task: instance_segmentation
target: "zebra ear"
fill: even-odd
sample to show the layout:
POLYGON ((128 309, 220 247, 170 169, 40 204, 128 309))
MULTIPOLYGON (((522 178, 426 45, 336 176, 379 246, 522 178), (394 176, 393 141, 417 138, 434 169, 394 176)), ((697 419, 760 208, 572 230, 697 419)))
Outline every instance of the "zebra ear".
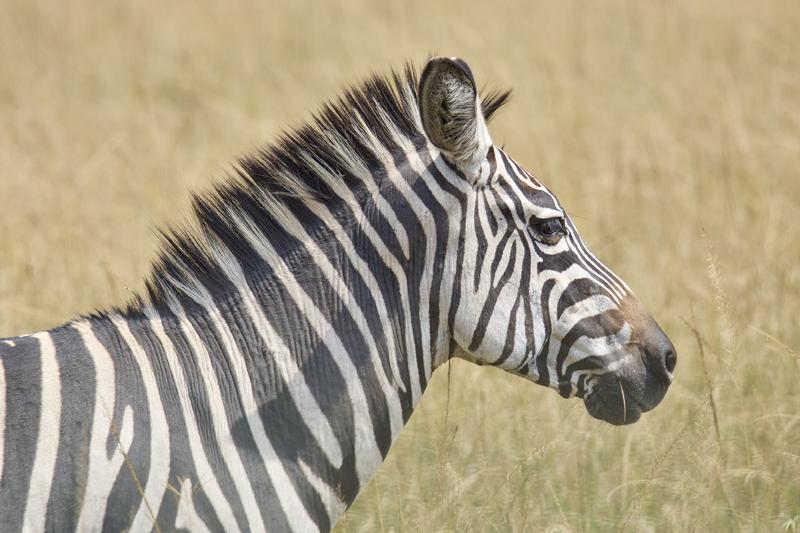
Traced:
POLYGON ((481 109, 476 83, 469 67, 464 61, 458 58, 449 58, 435 57, 428 61, 420 78, 418 96, 422 124, 430 141, 470 179, 475 179, 479 176, 480 166, 492 144, 481 109))

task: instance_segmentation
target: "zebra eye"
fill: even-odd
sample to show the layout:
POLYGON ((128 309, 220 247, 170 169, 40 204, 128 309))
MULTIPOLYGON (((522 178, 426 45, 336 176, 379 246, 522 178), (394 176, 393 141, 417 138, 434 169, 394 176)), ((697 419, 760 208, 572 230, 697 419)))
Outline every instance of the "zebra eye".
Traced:
POLYGON ((563 219, 559 218, 549 218, 551 219, 540 220, 532 225, 540 237, 548 244, 555 244, 565 233, 565 229, 563 219))

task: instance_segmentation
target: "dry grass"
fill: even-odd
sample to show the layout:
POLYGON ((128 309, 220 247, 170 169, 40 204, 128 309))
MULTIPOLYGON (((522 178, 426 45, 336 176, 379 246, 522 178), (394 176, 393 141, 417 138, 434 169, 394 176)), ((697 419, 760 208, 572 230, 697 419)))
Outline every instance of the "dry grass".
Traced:
POLYGON ((367 73, 436 51, 467 57, 481 79, 515 87, 515 100, 493 123, 494 137, 560 195, 596 252, 632 285, 674 340, 680 356, 675 384, 661 407, 630 428, 615 428, 590 419, 579 403, 498 372, 454 362, 448 392, 447 373, 441 371, 379 474, 342 521, 339 531, 539 531, 707 531, 793 530, 800 525, 800 51, 800 9, 796 2, 525 2, 508 4, 409 2, 269 5, 263 2, 217 4, 201 8, 190 2, 64 3, 4 0, 0 32, 0 336, 52 326, 77 313, 124 300, 131 289, 139 287, 155 243, 151 228, 183 217, 189 194, 223 174, 235 155, 273 137, 281 126, 301 121, 320 100, 367 73))

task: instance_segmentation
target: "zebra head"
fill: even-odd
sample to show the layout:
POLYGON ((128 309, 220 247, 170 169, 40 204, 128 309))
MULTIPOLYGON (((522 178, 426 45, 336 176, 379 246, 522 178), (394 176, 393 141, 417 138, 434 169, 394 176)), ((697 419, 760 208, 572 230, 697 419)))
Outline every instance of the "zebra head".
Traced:
POLYGON ((456 272, 452 334, 459 355, 478 364, 493 365, 555 389, 564 397, 582 397, 590 415, 614 424, 632 423, 662 400, 670 384, 677 359, 673 345, 626 284, 590 252, 555 195, 492 142, 485 121, 498 104, 497 99, 482 106, 473 76, 467 64, 458 59, 432 58, 421 75, 418 93, 420 116, 428 140, 439 150, 449 169, 466 181, 461 206, 462 225, 456 272))

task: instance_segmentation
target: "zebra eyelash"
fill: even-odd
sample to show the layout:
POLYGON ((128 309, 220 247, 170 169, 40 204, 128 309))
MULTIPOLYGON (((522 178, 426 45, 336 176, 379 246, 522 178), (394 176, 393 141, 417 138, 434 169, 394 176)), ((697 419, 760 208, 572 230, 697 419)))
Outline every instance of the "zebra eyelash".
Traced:
POLYGON ((531 229, 535 239, 540 242, 550 245, 555 245, 568 233, 564 216, 558 217, 552 217, 544 219, 538 219, 533 215, 529 221, 528 227, 531 229), (552 226, 554 221, 557 221, 557 226, 552 226), (545 227, 548 223, 552 227, 545 227))

